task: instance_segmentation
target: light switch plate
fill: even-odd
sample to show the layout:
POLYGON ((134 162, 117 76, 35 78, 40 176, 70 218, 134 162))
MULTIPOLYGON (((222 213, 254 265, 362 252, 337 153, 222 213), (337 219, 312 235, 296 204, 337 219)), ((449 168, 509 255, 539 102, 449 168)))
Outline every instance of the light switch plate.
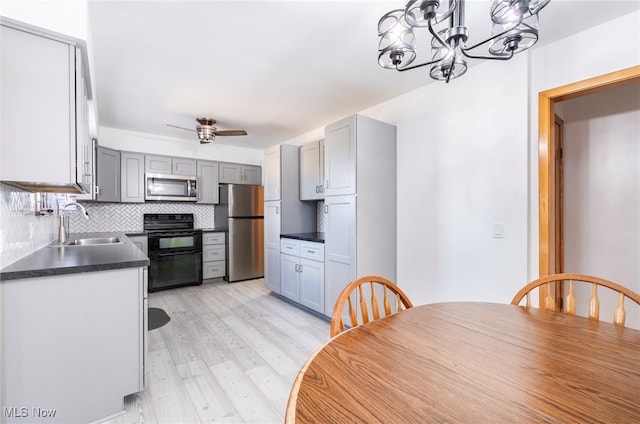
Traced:
POLYGON ((493 238, 496 238, 503 239, 505 235, 505 227, 503 223, 494 223, 493 226, 493 238))

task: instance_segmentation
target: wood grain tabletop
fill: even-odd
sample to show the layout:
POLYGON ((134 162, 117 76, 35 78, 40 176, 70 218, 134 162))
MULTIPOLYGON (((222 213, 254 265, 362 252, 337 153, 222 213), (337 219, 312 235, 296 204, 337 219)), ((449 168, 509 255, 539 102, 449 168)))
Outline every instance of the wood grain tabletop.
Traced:
POLYGON ((332 339, 312 356, 302 369, 294 385, 287 412, 286 423, 560 423, 640 423, 640 331, 554 312, 503 304, 462 302, 434 304, 419 306, 347 331, 332 339))

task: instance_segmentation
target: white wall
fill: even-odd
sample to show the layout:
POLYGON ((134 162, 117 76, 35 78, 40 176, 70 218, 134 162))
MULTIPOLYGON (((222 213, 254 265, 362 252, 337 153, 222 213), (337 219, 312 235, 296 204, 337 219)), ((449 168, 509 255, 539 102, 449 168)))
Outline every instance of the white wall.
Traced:
MULTIPOLYGON (((634 84, 564 102, 563 106, 564 128, 564 153, 563 157, 565 182, 564 223, 565 271, 595 275, 623 284, 640 294, 640 84, 634 84)), ((618 298, 612 293, 607 295, 605 290, 600 291, 602 319, 611 321, 618 298)), ((578 314, 586 315, 590 293, 589 286, 580 291, 576 291, 578 314)), ((629 304, 627 308, 629 325, 640 329, 640 308, 629 304)))
POLYGON ((529 202, 530 223, 529 228, 529 278, 533 279, 538 277, 538 169, 538 100, 537 96, 539 92, 640 64, 640 38, 638 34, 640 19, 640 10, 613 20, 532 51, 531 55, 530 86, 530 115, 529 136, 530 144, 529 165, 530 169, 529 202))
POLYGON ((398 274, 397 281, 416 304, 457 300, 476 300, 508 302, 519 287, 526 282, 527 235, 527 56, 521 56, 507 63, 488 62, 470 68, 466 75, 448 84, 435 83, 367 110, 363 114, 397 125, 398 201, 398 274), (505 224, 505 239, 492 238, 493 223, 505 224))
POLYGON ((176 156, 190 157, 199 159, 262 165, 263 157, 263 151, 224 145, 214 142, 207 144, 200 144, 195 135, 190 139, 178 139, 105 127, 100 127, 98 145, 120 150, 176 156))

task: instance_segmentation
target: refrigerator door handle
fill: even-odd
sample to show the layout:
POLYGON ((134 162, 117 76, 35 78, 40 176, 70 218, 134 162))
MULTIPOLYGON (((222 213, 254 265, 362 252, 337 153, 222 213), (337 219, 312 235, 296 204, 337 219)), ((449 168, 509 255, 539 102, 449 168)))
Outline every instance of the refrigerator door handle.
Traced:
POLYGON ((279 214, 280 213, 279 210, 280 209, 278 205, 276 208, 276 214, 279 214))

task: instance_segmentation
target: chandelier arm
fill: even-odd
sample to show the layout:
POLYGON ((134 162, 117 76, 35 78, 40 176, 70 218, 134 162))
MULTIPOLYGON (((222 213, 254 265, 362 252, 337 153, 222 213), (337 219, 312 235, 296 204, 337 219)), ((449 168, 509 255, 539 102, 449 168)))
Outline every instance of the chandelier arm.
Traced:
POLYGON ((469 47, 460 46, 463 52, 472 50, 504 35, 518 27, 522 21, 521 17, 518 22, 514 23, 514 25, 513 26, 508 28, 502 32, 492 36, 476 44, 469 47))
POLYGON ((443 47, 450 48, 450 47, 440 36, 433 28, 432 25, 431 20, 428 20, 428 29, 431 34, 442 46, 443 47))
POLYGON ((406 67, 402 68, 399 68, 397 65, 395 69, 400 72, 410 70, 421 67, 429 65, 431 65, 440 61, 442 59, 438 59, 434 60, 419 64, 406 67))
POLYGON ((469 58, 476 59, 480 59, 501 60, 508 60, 512 58, 513 56, 513 50, 509 51, 509 55, 507 56, 478 56, 469 54, 465 49, 462 49, 462 54, 467 57, 469 58))

